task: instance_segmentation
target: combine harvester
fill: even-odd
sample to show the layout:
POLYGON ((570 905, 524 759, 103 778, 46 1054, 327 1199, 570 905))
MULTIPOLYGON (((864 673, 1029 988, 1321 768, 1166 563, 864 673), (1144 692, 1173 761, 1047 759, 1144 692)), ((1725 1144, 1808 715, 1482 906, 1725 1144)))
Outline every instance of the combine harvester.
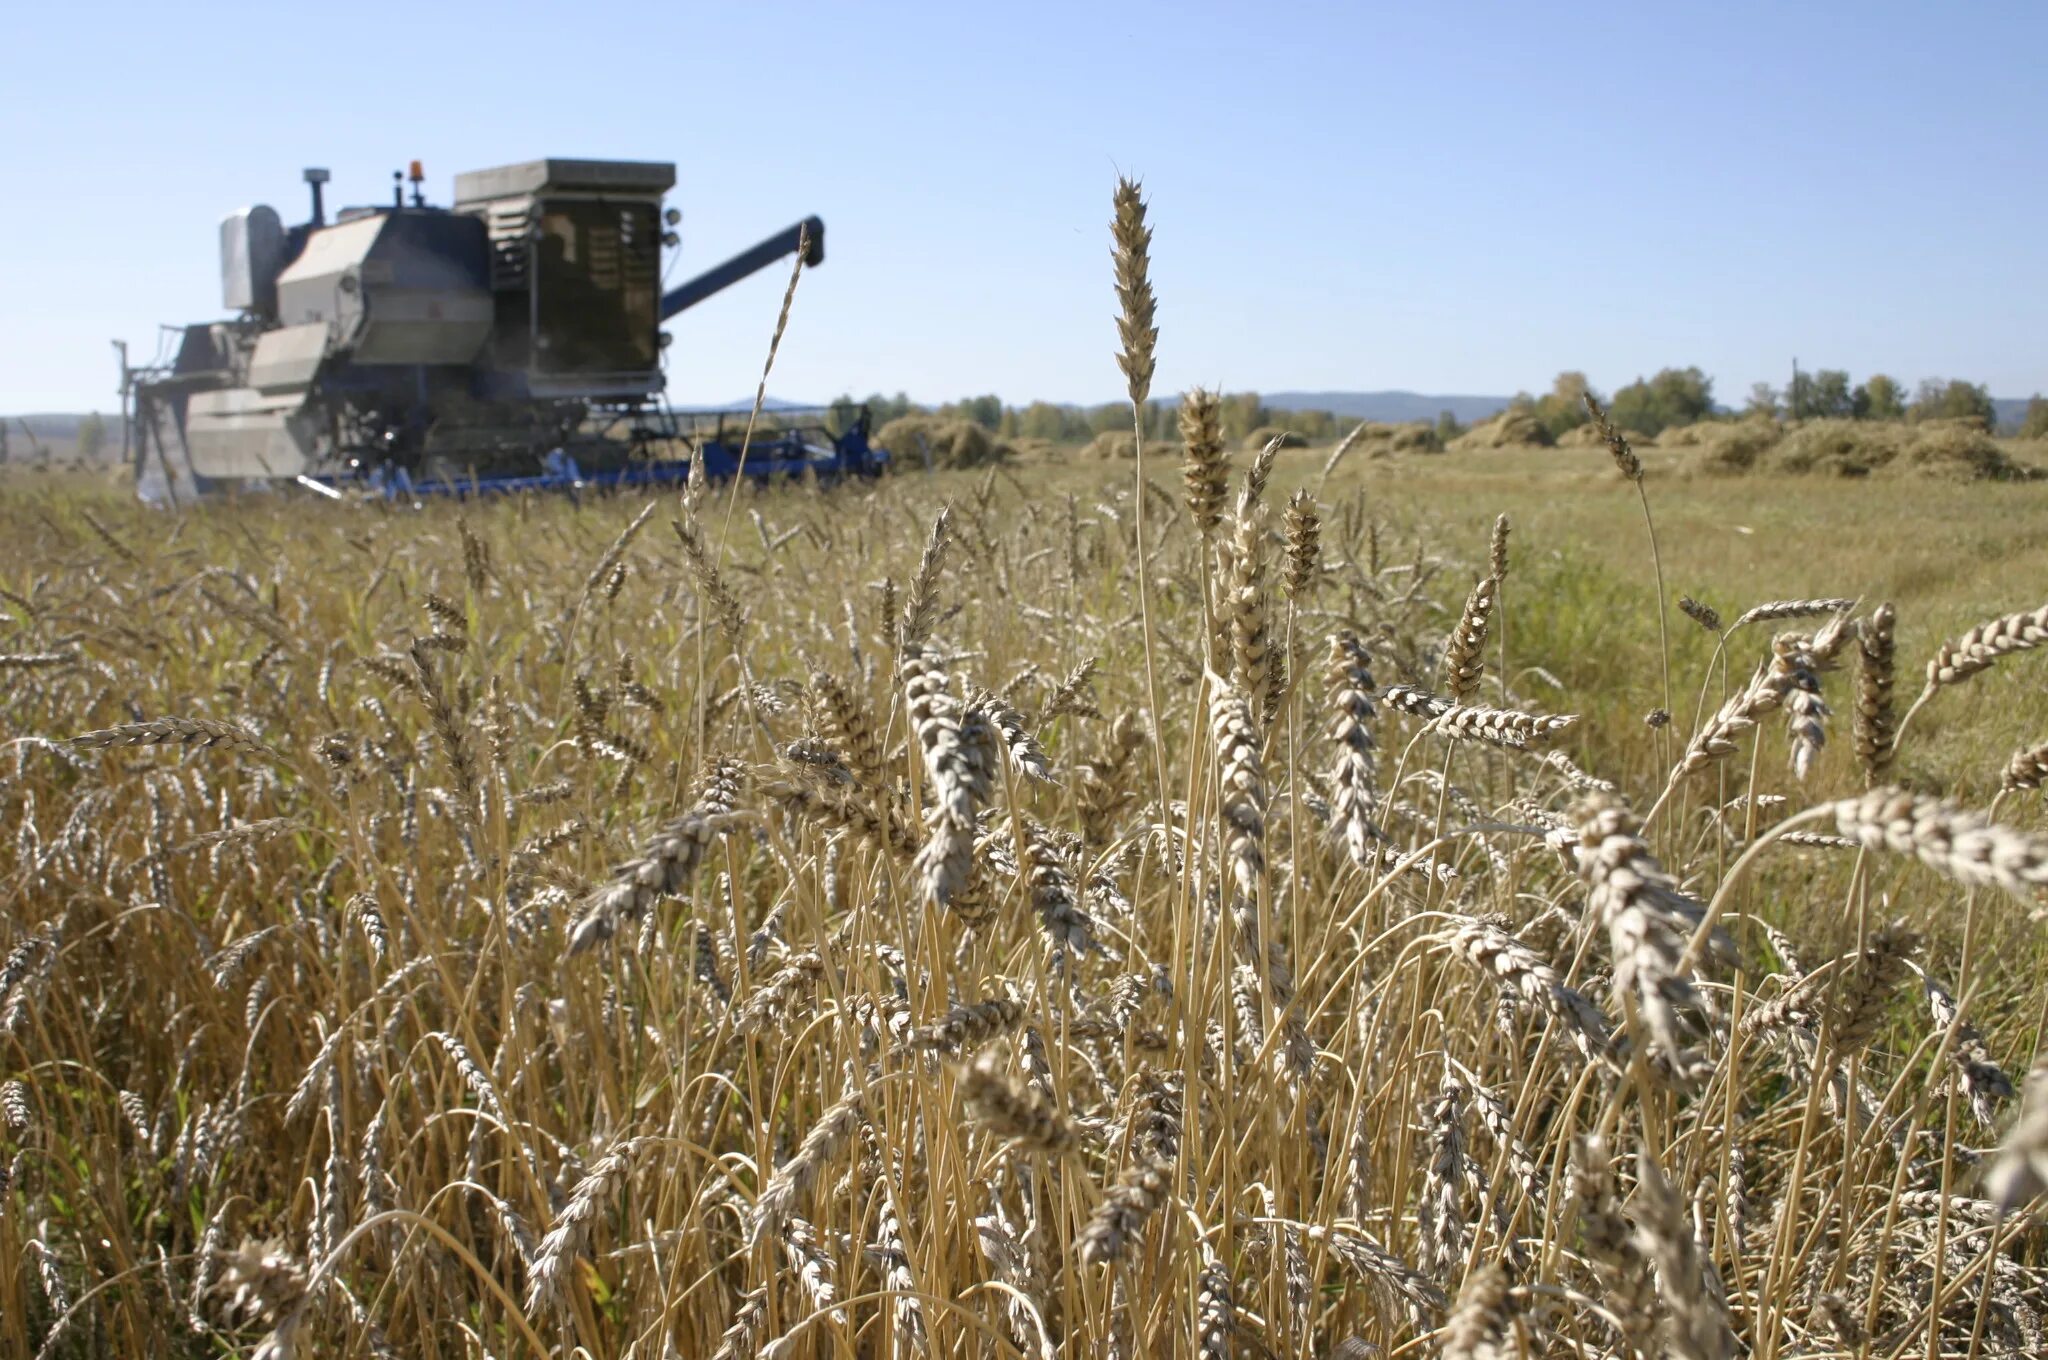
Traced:
POLYGON ((131 369, 121 344, 126 451, 143 499, 179 504, 228 486, 294 484, 323 494, 407 497, 656 484, 684 479, 694 454, 710 476, 875 476, 889 455, 869 444, 866 415, 839 433, 775 410, 740 458, 745 413, 678 414, 663 402, 664 322, 757 271, 800 251, 807 267, 823 262, 824 223, 813 216, 665 292, 662 253, 678 246, 679 210, 661 205, 676 176, 668 163, 548 159, 457 175, 452 208, 426 204, 419 163, 412 163, 410 202, 396 173, 391 204, 343 209, 329 222, 322 202, 328 172, 309 168, 310 219, 288 228, 270 206, 241 209, 220 225, 223 305, 235 318, 168 329, 167 360, 131 369))

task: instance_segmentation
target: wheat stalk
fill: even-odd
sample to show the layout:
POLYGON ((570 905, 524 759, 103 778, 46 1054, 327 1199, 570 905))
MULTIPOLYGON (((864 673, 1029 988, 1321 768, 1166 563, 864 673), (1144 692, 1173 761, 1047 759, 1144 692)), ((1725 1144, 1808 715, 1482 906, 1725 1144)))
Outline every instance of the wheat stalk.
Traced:
POLYGON ((1870 849, 1914 857, 1941 874, 1968 886, 1995 886, 2029 899, 2048 881, 2048 840, 1993 824, 1950 803, 1892 788, 1882 788, 1829 805, 1841 834, 1870 849))
POLYGON ((2020 1112, 1984 1176, 1986 1196, 2004 1212, 2010 1212, 2048 1192, 2048 1064, 2036 1065, 2025 1081, 2020 1112))
POLYGON ((1150 229, 1145 225, 1146 208, 1138 182, 1120 177, 1115 189, 1112 231, 1114 272, 1119 308, 1117 323, 1120 346, 1116 360, 1126 379, 1128 397, 1133 408, 1142 408, 1148 396, 1154 368, 1154 352, 1159 334, 1154 320, 1155 304, 1149 277, 1150 229))
POLYGON ((238 726, 206 719, 166 717, 147 721, 124 724, 80 734, 69 739, 72 745, 84 748, 172 745, 220 748, 279 758, 276 751, 238 726))
POLYGON ((667 823, 641 844, 638 855, 615 868, 609 881, 584 899, 577 919, 568 931, 567 952, 576 955, 611 937, 622 923, 640 921, 661 898, 681 893, 693 879, 709 845, 743 817, 732 808, 726 784, 735 777, 737 767, 714 765, 705 794, 689 812, 667 823))
POLYGON ((1370 726, 1375 716, 1372 696, 1375 686, 1366 649, 1356 635, 1345 629, 1332 636, 1327 664, 1331 694, 1330 740, 1338 753, 1330 781, 1332 787, 1331 824, 1353 864, 1363 870, 1372 864, 1371 845, 1381 834, 1372 819, 1376 801, 1373 785, 1375 743, 1370 726))
POLYGON ((1506 990, 1544 1011, 1563 1026, 1576 1046, 1589 1058, 1606 1053, 1610 1041, 1608 1021, 1586 997, 1564 983, 1560 975, 1526 945, 1485 921, 1466 919, 1444 938, 1454 952, 1506 990))
POLYGON ((1432 730, 1455 740, 1474 740, 1509 749, 1522 750, 1555 740, 1578 721, 1577 715, 1538 715, 1515 710, 1453 704, 1439 712, 1430 725, 1432 730))
POLYGON ((1679 1080, 1689 1082, 1703 1075, 1707 1064, 1685 1044, 1678 1007, 1700 1004, 1685 964, 1687 932, 1704 917, 1703 909, 1682 894, 1639 836, 1640 822, 1619 803, 1595 795, 1582 803, 1576 818, 1580 876, 1589 884, 1587 917, 1608 931, 1614 962, 1614 988, 1632 998, 1633 1008, 1679 1080))
POLYGON ((1306 489, 1299 489, 1290 497, 1283 516, 1286 545, 1282 574, 1283 589, 1290 600, 1297 600, 1310 589, 1317 577, 1320 564, 1320 520, 1314 498, 1306 489))
POLYGON ((1688 595, 1680 598, 1678 604, 1682 613, 1708 632, 1718 633, 1722 631, 1722 621, 1718 611, 1688 595))
POLYGON ((1841 598, 1812 598, 1777 600, 1760 603, 1738 616, 1728 631, 1732 632, 1753 623, 1842 614, 1854 608, 1857 601, 1841 598))
POLYGON ((1736 1352, 1736 1342, 1717 1282, 1711 1289, 1705 1275, 1710 1270, 1684 1211, 1684 1202, 1663 1174, 1655 1159, 1645 1152, 1638 1156, 1638 1198, 1637 1235, 1645 1255, 1656 1262, 1659 1290, 1668 1312, 1663 1334, 1669 1353, 1685 1360, 1729 1360, 1736 1352))
POLYGON ((1484 670, 1483 652, 1489 623, 1496 601, 1500 577, 1488 575, 1481 577, 1468 597, 1458 622, 1446 646, 1440 670, 1444 686, 1453 703, 1467 705, 1476 693, 1484 670))
POLYGON ((567 1202, 536 1250, 529 1271, 525 1308, 530 1314, 560 1300, 572 1262, 583 1252, 601 1205, 608 1200, 625 1173, 636 1139, 618 1138, 576 1184, 567 1202))
POLYGON ((1217 394, 1199 387, 1184 394, 1177 417, 1183 452, 1182 466, 1185 504, 1197 532, 1205 538, 1213 537, 1221 522, 1227 495, 1228 459, 1223 446, 1217 394))
POLYGON ((1444 1360, 1507 1360, 1513 1354, 1508 1341, 1511 1282, 1507 1269, 1498 1262, 1492 1262, 1471 1273, 1458 1293, 1445 1326, 1442 1347, 1444 1360))
POLYGON ((1893 694, 1895 663, 1895 609, 1889 602, 1879 604, 1857 629, 1858 665, 1856 679, 1854 736, 1856 751, 1868 783, 1876 785, 1892 763, 1894 752, 1893 694))
POLYGON ((1941 688, 1955 685, 1991 667, 1998 659, 2048 644, 2048 604, 2033 611, 2008 614, 1979 625, 1958 638, 1944 643, 1928 664, 1926 687, 1922 701, 1941 688))
POLYGON ((993 1048, 986 1049, 958 1072, 958 1079, 968 1115, 995 1137, 1024 1148, 1056 1156, 1076 1144, 1077 1135, 1062 1113, 1035 1086, 1017 1081, 1004 1070, 1003 1055, 993 1048))

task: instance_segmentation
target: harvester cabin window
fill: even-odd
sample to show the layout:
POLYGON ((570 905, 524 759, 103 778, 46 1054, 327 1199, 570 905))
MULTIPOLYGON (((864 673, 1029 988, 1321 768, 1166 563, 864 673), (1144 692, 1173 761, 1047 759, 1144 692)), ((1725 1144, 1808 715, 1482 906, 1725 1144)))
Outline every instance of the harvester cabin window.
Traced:
POLYGON ((652 370, 658 358, 659 235, 653 205, 576 202, 548 204, 541 216, 537 256, 538 322, 537 368, 550 373, 620 373, 652 370))

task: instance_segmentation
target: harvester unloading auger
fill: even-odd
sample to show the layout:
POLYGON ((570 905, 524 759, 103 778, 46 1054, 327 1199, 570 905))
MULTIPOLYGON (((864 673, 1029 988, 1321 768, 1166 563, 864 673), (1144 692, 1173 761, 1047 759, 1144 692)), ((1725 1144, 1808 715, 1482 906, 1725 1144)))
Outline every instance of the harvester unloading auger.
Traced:
POLYGON ((865 417, 843 431, 790 423, 787 411, 749 447, 741 469, 736 419, 687 422, 663 403, 663 322, 761 269, 801 251, 806 267, 823 262, 825 225, 814 215, 672 289, 662 290, 662 251, 676 247, 680 212, 661 203, 676 178, 673 164, 552 158, 457 175, 451 208, 428 205, 415 161, 410 202, 396 174, 391 204, 343 209, 329 223, 322 200, 327 171, 306 170, 312 205, 308 221, 287 228, 267 205, 234 212, 220 225, 223 304, 234 319, 179 327, 168 363, 122 371, 130 458, 145 499, 188 500, 222 484, 290 482, 332 494, 355 488, 398 495, 677 481, 695 453, 710 476, 873 475, 888 457, 868 443, 865 417))

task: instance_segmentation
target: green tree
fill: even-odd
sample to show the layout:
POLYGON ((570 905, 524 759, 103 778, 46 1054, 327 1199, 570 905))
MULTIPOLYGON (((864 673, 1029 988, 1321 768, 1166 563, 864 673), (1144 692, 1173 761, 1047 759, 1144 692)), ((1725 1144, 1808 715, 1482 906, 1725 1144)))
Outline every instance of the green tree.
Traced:
POLYGON ((1793 420, 1845 418, 1853 414, 1855 405, 1848 374, 1842 370, 1798 371, 1787 394, 1786 413, 1793 420))
POLYGON ((1818 404, 1827 416, 1835 418, 1846 418, 1853 413, 1853 400, 1851 383, 1848 373, 1842 370, 1821 370, 1816 375, 1816 393, 1818 404))
POLYGON ((836 434, 844 433, 857 419, 861 404, 849 394, 843 394, 833 400, 828 409, 827 416, 828 427, 836 434))
POLYGON ((1130 406, 1126 403, 1112 402, 1090 408, 1087 414, 1090 435, 1098 435, 1108 433, 1128 433, 1131 427, 1130 406))
POLYGON ((2031 439, 2048 439, 2048 398, 2036 393, 2029 401, 2018 430, 2019 437, 2031 439))
POLYGON ((1458 420, 1454 412, 1447 409, 1440 412, 1435 428, 1437 437, 1440 443, 1447 445, 1453 440, 1466 432, 1466 428, 1458 420))
POLYGON ((864 404, 868 407, 877 428, 890 421, 909 414, 918 409, 905 393, 899 392, 892 397, 877 392, 869 395, 864 404))
POLYGON ((1800 420, 1813 404, 1813 373, 1800 370, 1795 367, 1792 378, 1784 392, 1784 407, 1787 418, 1800 420))
POLYGON ((106 435, 104 419, 96 411, 81 419, 76 436, 76 454, 79 459, 87 461, 97 460, 104 447, 106 435))
POLYGON ((1780 410, 1780 395, 1777 389, 1767 382, 1760 381, 1753 384, 1745 405, 1745 413, 1750 416, 1776 418, 1780 410))
POLYGON ((993 394, 967 398, 941 406, 939 412, 941 416, 967 420, 993 432, 1000 428, 1003 416, 1003 405, 999 397, 993 394))
POLYGON ((1872 375, 1858 388, 1860 409, 1858 413, 1860 417, 1875 420, 1899 420, 1905 416, 1904 390, 1897 381, 1882 373, 1872 375))
POLYGON ((1551 392, 1533 403, 1532 410, 1538 420, 1554 438, 1590 420, 1583 397, 1592 390, 1584 373, 1577 371, 1563 371, 1555 378, 1551 392))
POLYGON ((1652 389, 1657 395, 1659 402, 1670 415, 1672 424, 1694 422, 1708 417, 1713 411, 1712 380, 1695 365, 1681 370, 1668 368, 1660 371, 1652 380, 1652 389))
POLYGON ((1985 388, 1960 379, 1946 380, 1930 378, 1920 382, 1909 415, 1915 420, 1938 419, 1980 419, 1988 425, 1995 421, 1995 409, 1985 388))
POLYGON ((1256 392, 1224 394, 1219 403, 1219 417, 1225 439, 1232 444, 1242 441, 1253 431, 1271 422, 1271 414, 1256 392))
POLYGON ((1814 373, 1810 396, 1811 406, 1810 415, 1816 418, 1848 418, 1853 412, 1853 400, 1848 372, 1841 370, 1819 370, 1814 373))
POLYGON ((1041 400, 1032 402, 1019 416, 1017 432, 1021 437, 1050 440, 1059 440, 1066 437, 1066 412, 1055 404, 1041 400))
POLYGON ((1692 423, 1705 418, 1712 410, 1712 381, 1697 366, 1683 369, 1665 368, 1648 380, 1640 379, 1616 392, 1609 406, 1610 418, 1616 426, 1653 435, 1671 426, 1692 423))
POLYGON ((1329 411, 1317 410, 1274 412, 1282 426, 1313 443, 1327 441, 1334 437, 1336 421, 1329 411))

